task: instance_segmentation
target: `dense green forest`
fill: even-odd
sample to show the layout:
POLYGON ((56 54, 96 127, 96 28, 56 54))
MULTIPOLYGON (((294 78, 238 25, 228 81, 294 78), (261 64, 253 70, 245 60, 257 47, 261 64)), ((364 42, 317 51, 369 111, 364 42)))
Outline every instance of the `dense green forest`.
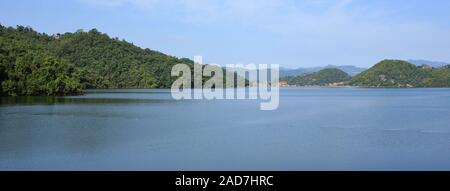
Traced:
POLYGON ((434 68, 426 66, 417 66, 402 60, 383 60, 371 68, 363 72, 356 76, 350 81, 350 85, 366 87, 450 87, 450 70, 449 66, 434 68))
POLYGON ((75 66, 66 60, 59 58, 50 51, 46 45, 53 39, 47 35, 40 34, 27 27, 7 28, 0 25, 0 72, 1 94, 6 95, 62 95, 79 93, 82 87, 78 78, 78 74, 75 66))
MULTIPOLYGON (((111 38, 95 29, 85 32, 80 30, 74 33, 51 35, 36 32, 32 28, 20 26, 16 27, 5 27, 0 25, 0 93, 4 95, 68 95, 80 93, 82 89, 89 88, 169 88, 176 78, 170 75, 173 66, 180 63, 188 64, 193 71, 194 62, 186 57, 181 59, 148 49, 143 49, 118 38, 111 38)), ((223 79, 235 75, 227 73, 223 79)))
MULTIPOLYGON (((143 49, 123 40, 112 38, 94 29, 87 32, 81 31, 70 33, 52 35, 36 32, 32 28, 20 26, 16 27, 6 27, 0 25, 0 95, 70 95, 82 93, 82 89, 91 88, 169 88, 177 77, 171 77, 170 73, 173 66, 180 63, 186 63, 193 72, 194 62, 186 58, 178 58, 148 49, 143 49)), ((295 76, 283 77, 280 81, 287 81, 290 85, 307 86, 326 86, 331 84, 359 86, 364 87, 450 87, 450 65, 438 68, 426 67, 418 67, 405 61, 397 60, 385 60, 352 78, 347 73, 335 68, 328 68, 312 73, 295 76)), ((241 78, 234 74, 225 72, 224 81, 228 77, 241 78)), ((203 77, 203 81, 208 79, 203 77)))
POLYGON ((327 68, 321 70, 317 72, 306 74, 298 76, 291 76, 285 77, 280 79, 280 81, 287 81, 289 85, 306 86, 326 86, 335 83, 345 82, 349 80, 351 78, 348 74, 341 70, 336 68, 327 68))
POLYGON ((58 57, 67 60, 76 66, 80 68, 79 74, 81 82, 88 88, 165 88, 170 87, 172 81, 170 73, 173 66, 179 63, 186 62, 193 63, 186 59, 182 60, 154 51, 147 49, 142 49, 130 43, 117 39, 113 39, 94 29, 88 32, 79 31, 74 33, 66 33, 49 42, 48 46, 52 52, 58 57))

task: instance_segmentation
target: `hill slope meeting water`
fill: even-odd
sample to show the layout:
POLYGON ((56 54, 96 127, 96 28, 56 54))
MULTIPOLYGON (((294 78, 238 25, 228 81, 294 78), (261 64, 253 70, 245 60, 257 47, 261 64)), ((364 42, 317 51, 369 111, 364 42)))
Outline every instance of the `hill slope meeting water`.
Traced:
POLYGON ((329 68, 321 70, 317 72, 309 73, 301 75, 284 77, 279 80, 286 81, 289 85, 298 86, 345 86, 368 87, 387 87, 391 88, 395 87, 400 88, 423 87, 450 87, 450 65, 445 65, 438 67, 432 67, 428 65, 423 65, 417 66, 406 61, 398 60, 383 60, 367 70, 360 73, 353 77, 341 70, 336 68, 329 68))
MULTIPOLYGON (((186 58, 179 58, 148 49, 143 49, 123 40, 111 37, 94 29, 87 32, 80 30, 73 33, 68 33, 52 35, 36 32, 32 28, 20 26, 14 27, 0 26, 0 94, 13 96, 28 95, 74 95, 82 93, 82 89, 151 88, 169 88, 176 78, 169 75, 173 66, 180 63, 187 64, 192 70, 195 62, 186 58)), ((340 85, 366 87, 450 87, 450 65, 446 65, 442 62, 428 64, 424 61, 414 61, 414 64, 399 60, 384 60, 367 70, 352 66, 338 66, 330 65, 325 67, 301 68, 294 70, 284 68, 280 69, 281 80, 297 86, 319 86, 340 85)), ((225 72, 224 79, 228 77, 241 78, 233 73, 225 72)))
POLYGON ((352 78, 349 85, 367 87, 450 87, 450 70, 448 66, 440 67, 438 68, 417 66, 408 62, 400 60, 383 60, 371 68, 363 72, 352 78))
MULTIPOLYGON (((160 52, 148 49, 143 49, 123 40, 111 37, 94 29, 87 32, 80 30, 73 33, 50 35, 37 32, 29 27, 17 26, 17 28, 0 26, 0 95, 69 95, 81 93, 82 89, 113 88, 169 88, 176 78, 170 76, 172 66, 181 63, 187 64, 192 70, 194 65, 192 60, 185 58, 178 58, 164 54, 160 52)), ((235 74, 226 73, 224 79, 235 74)))
POLYGON ((339 69, 335 68, 326 68, 328 69, 323 69, 317 72, 296 76, 292 76, 286 77, 280 79, 281 81, 285 81, 289 84, 291 85, 302 86, 326 86, 335 84, 335 85, 344 83, 352 78, 345 72, 339 69))
POLYGON ((303 67, 295 69, 285 68, 280 68, 280 77, 295 76, 297 76, 310 73, 317 72, 324 69, 331 68, 335 68, 339 69, 343 71, 351 76, 354 76, 358 74, 367 69, 367 68, 358 67, 350 65, 328 65, 324 67, 303 67))

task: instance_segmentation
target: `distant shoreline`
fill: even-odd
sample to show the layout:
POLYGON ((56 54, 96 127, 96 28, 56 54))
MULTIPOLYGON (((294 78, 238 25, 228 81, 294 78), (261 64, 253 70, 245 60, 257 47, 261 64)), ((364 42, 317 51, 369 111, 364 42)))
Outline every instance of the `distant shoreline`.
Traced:
MULTIPOLYGON (((22 95, 20 96, 0 95, 0 98, 9 98, 32 97, 77 97, 92 93, 130 93, 126 91, 129 90, 171 90, 168 88, 113 88, 109 89, 90 89, 82 90, 81 94, 69 95, 30 95, 26 96, 22 95), (124 91, 112 92, 108 92, 111 90, 122 90, 124 91), (106 92, 101 92, 101 91, 105 91, 106 92)), ((369 87, 349 86, 291 86, 287 87, 280 87, 280 89, 306 89, 304 90, 311 89, 374 89, 372 90, 379 89, 390 89, 394 90, 411 89, 450 89, 450 87, 369 87)), ((132 92, 135 93, 140 93, 138 92, 132 92)), ((145 93, 147 92, 143 92, 141 93, 145 93)), ((157 92, 152 92, 155 93, 157 92)))
POLYGON ((388 87, 390 86, 382 87, 374 87, 356 86, 288 86, 284 87, 280 87, 280 88, 284 88, 289 89, 289 88, 293 89, 300 88, 336 88, 343 88, 341 89, 349 88, 368 89, 439 89, 445 89, 450 88, 450 87, 388 87))

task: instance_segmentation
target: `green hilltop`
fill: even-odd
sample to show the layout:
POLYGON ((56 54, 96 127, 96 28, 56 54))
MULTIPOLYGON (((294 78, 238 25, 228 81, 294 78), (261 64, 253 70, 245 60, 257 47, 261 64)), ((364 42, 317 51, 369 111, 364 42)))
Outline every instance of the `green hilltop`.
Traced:
POLYGON ((172 66, 179 63, 186 63, 193 66, 193 62, 188 59, 180 59, 147 49, 142 49, 128 42, 110 37, 94 29, 88 32, 80 31, 51 36, 43 33, 39 33, 28 27, 18 26, 17 28, 0 26, 0 67, 2 92, 9 95, 62 95, 78 93, 84 88, 169 88, 173 80, 170 76, 172 66))
MULTIPOLYGON (((171 77, 172 66, 181 63, 187 64, 193 72, 194 61, 186 58, 181 59, 148 49, 143 49, 123 40, 111 37, 94 29, 86 32, 80 30, 73 33, 50 35, 36 32, 32 28, 20 26, 16 28, 0 26, 0 94, 7 95, 71 95, 81 93, 82 89, 91 88, 169 88, 177 77, 171 77)), ((233 76, 235 74, 225 73, 224 78, 233 76)), ((235 79, 240 78, 235 75, 235 79)))
POLYGON ((324 69, 318 72, 311 73, 298 76, 291 76, 282 78, 279 80, 288 82, 289 85, 304 86, 337 86, 341 85, 363 87, 396 87, 400 88, 417 87, 450 87, 450 65, 435 68, 427 65, 417 66, 408 62, 400 60, 383 60, 370 68, 353 77, 351 77, 343 71, 336 68, 328 69, 324 69))
POLYGON ((327 68, 321 70, 317 72, 306 74, 298 76, 290 76, 283 78, 280 79, 280 81, 287 81, 289 85, 306 86, 325 86, 337 83, 342 83, 351 79, 350 75, 339 69, 335 68, 327 68))
POLYGON ((375 65, 371 68, 363 72, 352 78, 349 85, 365 87, 450 87, 450 69, 447 67, 434 68, 427 66, 417 66, 402 60, 383 60, 375 65))

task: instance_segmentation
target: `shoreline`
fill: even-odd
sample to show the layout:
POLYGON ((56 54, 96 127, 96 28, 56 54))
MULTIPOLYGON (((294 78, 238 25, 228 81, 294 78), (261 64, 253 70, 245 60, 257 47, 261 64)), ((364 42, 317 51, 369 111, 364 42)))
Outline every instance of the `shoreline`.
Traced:
MULTIPOLYGON (((450 89, 450 87, 372 87, 352 86, 284 86, 278 88, 283 89, 400 89, 450 89)), ((114 92, 109 92, 107 91, 120 90, 170 90, 170 88, 112 88, 110 89, 86 89, 81 91, 81 93, 70 95, 22 95, 16 96, 4 95, 0 95, 0 98, 13 97, 72 97, 72 96, 76 97, 85 95, 87 93, 102 93, 101 91, 105 91, 104 93, 112 93, 114 92)), ((234 88, 237 89, 243 89, 241 88, 234 88)), ((223 88, 226 89, 230 89, 228 88, 223 88)))

